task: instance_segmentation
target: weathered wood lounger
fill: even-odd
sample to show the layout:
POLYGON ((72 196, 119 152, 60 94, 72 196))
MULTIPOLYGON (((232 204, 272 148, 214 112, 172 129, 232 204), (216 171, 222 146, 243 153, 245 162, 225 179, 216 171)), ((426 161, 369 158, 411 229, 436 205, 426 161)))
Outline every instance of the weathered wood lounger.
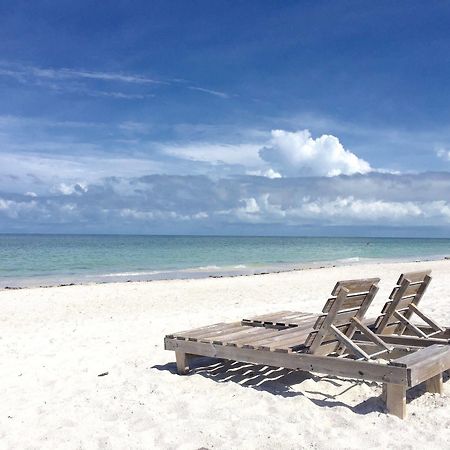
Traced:
POLYGON ((424 294, 432 279, 430 275, 431 271, 405 273, 401 275, 389 298, 390 299, 384 306, 380 315, 376 320, 373 326, 373 330, 376 334, 383 335, 384 340, 400 343, 413 336, 426 341, 436 343, 441 339, 446 340, 450 339, 450 328, 441 326, 418 308, 419 304, 424 294), (412 316, 417 316, 422 320, 422 324, 412 323, 412 316), (391 340, 390 338, 384 336, 392 336, 391 340))
POLYGON ((437 344, 423 348, 386 343, 364 324, 364 316, 378 289, 379 278, 372 279, 341 281, 336 284, 332 292, 332 297, 326 302, 321 315, 284 311, 230 323, 219 323, 191 330, 170 334, 165 337, 165 349, 175 351, 178 373, 185 374, 189 369, 189 359, 195 355, 212 357, 328 374, 383 383, 384 391, 388 412, 403 418, 406 414, 406 389, 427 380, 427 389, 433 393, 442 390, 442 372, 450 368, 450 346, 437 344), (401 355, 395 360, 379 361, 378 358, 387 358, 401 355))

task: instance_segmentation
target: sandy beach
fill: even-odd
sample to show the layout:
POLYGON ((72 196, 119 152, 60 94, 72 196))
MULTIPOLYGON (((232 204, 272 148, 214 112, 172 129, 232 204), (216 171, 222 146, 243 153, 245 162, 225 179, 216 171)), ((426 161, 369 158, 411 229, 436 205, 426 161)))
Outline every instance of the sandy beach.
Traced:
POLYGON ((233 321, 244 317, 279 310, 319 312, 337 280, 373 276, 381 277, 380 290, 368 315, 377 315, 401 272, 432 268, 433 281, 422 302, 423 310, 443 324, 450 325, 450 260, 433 262, 366 264, 243 277, 102 284, 0 291, 0 371, 1 375, 0 448, 116 449, 281 448, 445 448, 450 438, 450 386, 444 383, 444 395, 424 394, 421 385, 408 392, 408 418, 404 421, 384 413, 380 385, 308 373, 274 369, 247 364, 200 359, 194 365, 191 374, 183 377, 175 374, 174 353, 164 350, 163 339, 165 334, 221 321, 233 321))

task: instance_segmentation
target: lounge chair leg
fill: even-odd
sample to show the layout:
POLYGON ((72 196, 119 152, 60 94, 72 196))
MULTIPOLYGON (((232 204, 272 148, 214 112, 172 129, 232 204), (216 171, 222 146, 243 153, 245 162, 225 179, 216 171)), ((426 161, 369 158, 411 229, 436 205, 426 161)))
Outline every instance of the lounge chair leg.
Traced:
POLYGON ((396 384, 386 383, 385 386, 386 398, 386 402, 387 412, 400 418, 403 419, 406 417, 406 386, 396 384))
POLYGON ((384 402, 385 404, 387 401, 387 383, 383 383, 382 386, 382 391, 381 398, 384 402))
POLYGON ((443 392, 443 378, 442 373, 441 373, 427 380, 426 381, 426 391, 432 393, 442 394, 443 392))
POLYGON ((184 375, 188 373, 189 371, 189 358, 187 353, 180 351, 175 351, 176 359, 177 371, 179 375, 184 375))

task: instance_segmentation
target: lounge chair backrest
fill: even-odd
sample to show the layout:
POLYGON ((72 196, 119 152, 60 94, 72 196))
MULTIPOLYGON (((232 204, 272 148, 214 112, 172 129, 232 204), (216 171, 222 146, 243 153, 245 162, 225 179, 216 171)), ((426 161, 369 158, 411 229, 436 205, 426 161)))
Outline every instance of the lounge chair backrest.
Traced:
POLYGON ((375 322, 374 329, 375 333, 384 335, 395 334, 401 335, 405 330, 405 328, 410 328, 420 335, 419 331, 414 329, 414 326, 408 321, 414 313, 419 314, 422 318, 423 314, 417 309, 419 303, 432 279, 430 275, 431 271, 423 271, 421 272, 413 272, 402 274, 398 280, 396 285, 392 291, 388 301, 384 306, 381 314, 375 322))
MULTIPOLYGON (((305 345, 308 349, 309 353, 325 355, 335 352, 342 351, 342 345, 353 349, 352 338, 371 303, 378 290, 379 277, 367 279, 341 281, 336 284, 331 294, 322 311, 324 313, 319 316, 312 331, 306 340, 305 345)), ((360 351, 357 350, 354 352, 360 355, 360 351)))

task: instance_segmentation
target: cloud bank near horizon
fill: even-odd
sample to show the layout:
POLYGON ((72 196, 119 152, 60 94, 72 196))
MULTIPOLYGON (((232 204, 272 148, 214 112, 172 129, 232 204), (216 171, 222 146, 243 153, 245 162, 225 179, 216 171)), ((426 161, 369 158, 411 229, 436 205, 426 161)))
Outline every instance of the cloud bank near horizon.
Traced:
POLYGON ((219 230, 229 230, 236 226, 271 226, 273 230, 294 230, 299 227, 343 227, 347 226, 420 227, 450 227, 450 173, 432 173, 413 175, 401 175, 371 173, 362 175, 327 177, 282 178, 272 179, 266 177, 246 176, 216 179, 203 176, 152 175, 132 178, 112 177, 90 184, 64 185, 44 196, 31 192, 20 194, 0 192, 0 225, 3 231, 49 231, 53 230, 91 232, 99 231, 157 233, 166 231, 175 232, 212 232, 219 230))

